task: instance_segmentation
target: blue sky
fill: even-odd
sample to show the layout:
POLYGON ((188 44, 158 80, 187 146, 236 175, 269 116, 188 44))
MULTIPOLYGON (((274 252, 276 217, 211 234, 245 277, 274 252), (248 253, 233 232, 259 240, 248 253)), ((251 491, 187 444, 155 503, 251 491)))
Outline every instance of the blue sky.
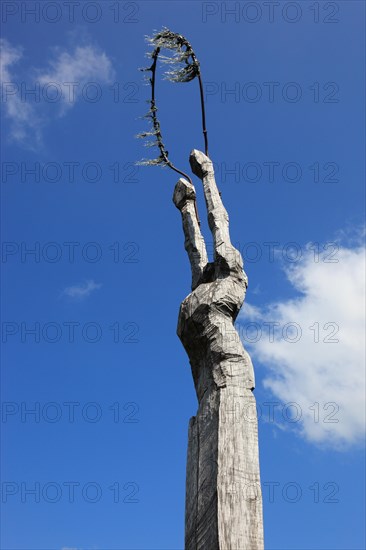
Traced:
MULTIPOLYGON (((362 550, 365 546, 363 522, 364 508, 364 315, 362 305, 364 262, 364 2, 277 2, 270 8, 266 2, 105 2, 62 3, 2 2, 2 88, 2 270, 3 278, 2 315, 2 548, 10 550, 62 550, 183 549, 185 470, 188 421, 198 407, 187 358, 175 332, 180 301, 190 292, 190 276, 179 215, 171 200, 177 176, 167 169, 134 166, 134 162, 150 153, 133 136, 147 127, 137 118, 147 112, 149 92, 137 68, 146 65, 144 36, 165 26, 189 38, 201 63, 206 101, 210 156, 215 164, 217 181, 230 216, 232 240, 243 254, 250 287, 236 326, 253 358, 256 375, 266 549, 362 550)), ((186 172, 191 148, 203 149, 200 121, 198 83, 174 84, 159 79, 157 91, 163 135, 172 160, 186 172)), ((199 180, 195 179, 205 238, 210 241, 199 180)))

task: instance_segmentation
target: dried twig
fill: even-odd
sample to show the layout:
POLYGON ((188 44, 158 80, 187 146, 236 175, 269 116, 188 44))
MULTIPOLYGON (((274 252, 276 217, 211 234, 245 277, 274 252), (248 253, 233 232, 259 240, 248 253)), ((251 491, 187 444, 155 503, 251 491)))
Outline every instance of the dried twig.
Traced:
MULTIPOLYGON (((147 53, 152 60, 151 66, 139 70, 148 71, 152 73, 148 80, 151 85, 151 89, 150 110, 141 118, 146 118, 152 123, 152 127, 147 131, 140 133, 135 137, 142 138, 154 138, 144 144, 149 147, 157 147, 159 150, 159 156, 154 159, 144 159, 138 162, 139 165, 159 165, 165 167, 167 166, 184 177, 192 184, 191 178, 173 164, 169 158, 168 153, 163 141, 160 124, 157 114, 157 109, 155 97, 155 88, 157 61, 159 57, 162 63, 170 65, 172 69, 165 72, 165 78, 173 82, 189 82, 197 77, 199 82, 202 118, 202 123, 205 145, 205 152, 208 157, 208 140, 206 126, 204 101, 202 80, 200 70, 200 66, 192 47, 188 41, 184 36, 175 33, 164 27, 161 31, 156 33, 151 37, 146 37, 149 44, 154 47, 153 53, 147 53), (167 49, 173 52, 172 56, 167 56, 159 55, 162 49, 167 49)), ((196 214, 198 220, 198 213, 196 207, 196 214)))

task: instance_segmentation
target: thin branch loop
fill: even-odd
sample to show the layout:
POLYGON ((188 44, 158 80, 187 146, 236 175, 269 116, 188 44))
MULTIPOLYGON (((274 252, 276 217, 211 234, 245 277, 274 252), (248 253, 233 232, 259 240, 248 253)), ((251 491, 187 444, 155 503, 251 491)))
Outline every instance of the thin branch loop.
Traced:
MULTIPOLYGON (((197 77, 199 81, 202 120, 202 124, 205 146, 205 153, 208 157, 208 141, 205 116, 205 110, 202 80, 200 70, 200 65, 191 45, 184 36, 175 33, 164 27, 162 31, 158 32, 152 37, 146 37, 149 44, 154 47, 153 52, 147 55, 153 60, 151 66, 140 69, 144 71, 152 72, 148 80, 151 86, 151 91, 150 108, 147 114, 142 117, 150 120, 152 127, 150 131, 140 133, 135 137, 144 138, 152 136, 153 140, 145 144, 149 147, 157 147, 159 150, 159 156, 154 159, 144 159, 138 162, 139 165, 159 165, 170 168, 187 179, 191 183, 193 182, 187 174, 180 170, 173 164, 169 158, 169 154, 164 144, 162 136, 160 124, 157 113, 158 109, 156 104, 155 93, 157 60, 162 49, 167 49, 173 51, 172 57, 164 56, 160 56, 161 62, 166 64, 171 65, 172 69, 165 72, 165 78, 173 82, 189 82, 197 77)), ((196 207, 196 214, 198 220, 198 213, 196 207)))

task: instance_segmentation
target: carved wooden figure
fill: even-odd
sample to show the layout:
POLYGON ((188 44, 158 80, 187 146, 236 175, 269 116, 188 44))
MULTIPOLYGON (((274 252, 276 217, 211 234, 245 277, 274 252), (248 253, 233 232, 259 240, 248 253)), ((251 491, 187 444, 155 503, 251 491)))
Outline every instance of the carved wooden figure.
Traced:
POLYGON ((257 416, 253 391, 255 384, 252 362, 235 329, 234 322, 244 301, 247 285, 247 278, 243 270, 243 262, 239 251, 231 244, 229 232, 229 219, 217 188, 211 160, 201 152, 193 150, 190 156, 192 172, 202 180, 207 209, 208 221, 214 244, 214 262, 209 264, 204 240, 200 230, 195 208, 196 195, 194 185, 181 177, 174 190, 173 200, 182 216, 185 244, 192 270, 192 292, 183 301, 180 308, 177 332, 189 357, 199 405, 197 415, 190 420, 187 462, 186 493, 185 550, 263 550, 262 503, 259 466, 257 416))
POLYGON ((150 55, 151 65, 142 69, 147 72, 147 79, 151 86, 150 110, 144 116, 151 124, 149 131, 142 132, 138 137, 153 139, 145 144, 159 150, 158 158, 141 160, 138 164, 168 167, 182 176, 175 187, 173 199, 182 216, 185 244, 192 270, 192 292, 183 301, 180 308, 177 332, 188 354, 199 405, 197 415, 190 420, 187 465, 186 493, 185 550, 263 550, 262 504, 259 469, 257 416, 254 395, 254 374, 251 360, 233 326, 245 297, 247 281, 240 252, 230 243, 229 220, 216 185, 212 163, 209 159, 203 88, 200 65, 191 45, 184 36, 164 28, 147 40, 154 49, 150 55), (208 262, 206 247, 200 229, 195 190, 190 177, 172 163, 163 141, 155 94, 157 61, 159 57, 172 68, 165 75, 172 82, 189 82, 197 78, 199 85, 205 154, 194 149, 189 157, 193 173, 202 180, 208 215, 208 220, 214 243, 214 262, 208 262), (161 56, 162 49, 172 52, 171 57, 161 56))

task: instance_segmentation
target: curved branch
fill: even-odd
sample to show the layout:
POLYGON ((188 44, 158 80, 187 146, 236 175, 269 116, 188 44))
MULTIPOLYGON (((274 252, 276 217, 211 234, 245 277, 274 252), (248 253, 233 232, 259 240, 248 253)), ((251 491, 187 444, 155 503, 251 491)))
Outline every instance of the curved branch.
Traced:
MULTIPOLYGON (((204 137, 205 147, 205 153, 208 157, 208 140, 206 124, 204 98, 202 81, 199 63, 191 45, 184 36, 174 33, 166 28, 147 40, 156 47, 151 55, 153 61, 151 66, 140 70, 147 71, 151 71, 152 75, 149 79, 151 86, 151 92, 150 109, 145 118, 150 118, 152 122, 153 131, 140 133, 137 137, 143 137, 154 136, 156 141, 146 144, 149 146, 158 146, 160 154, 158 158, 153 160, 145 159, 137 164, 150 165, 158 165, 167 166, 185 178, 192 184, 191 178, 172 163, 162 138, 160 123, 158 119, 155 92, 157 61, 162 48, 173 50, 175 52, 172 58, 166 57, 162 61, 176 66, 176 68, 166 73, 167 78, 174 82, 188 82, 197 77, 199 82, 202 122, 202 129, 204 137)), ((196 204, 195 200, 195 210, 198 222, 200 223, 196 204)))

